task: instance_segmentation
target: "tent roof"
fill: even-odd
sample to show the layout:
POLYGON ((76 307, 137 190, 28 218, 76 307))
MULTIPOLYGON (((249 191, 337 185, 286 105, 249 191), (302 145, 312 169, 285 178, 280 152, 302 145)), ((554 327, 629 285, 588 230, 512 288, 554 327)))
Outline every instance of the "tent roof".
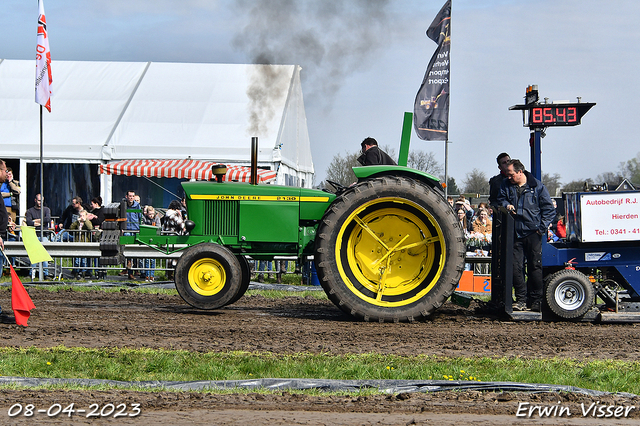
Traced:
MULTIPOLYGON (((189 63, 52 61, 52 113, 44 112, 44 159, 60 161, 103 162, 113 160, 158 158, 208 160, 227 163, 248 162, 250 155, 251 136, 259 137, 259 163, 283 162, 296 170, 314 173, 299 76, 300 67, 292 65, 201 64, 189 63)), ((0 138, 3 144, 3 158, 18 158, 36 160, 39 156, 39 113, 34 98, 35 62, 23 60, 0 60, 0 138)))
MULTIPOLYGON (((202 180, 213 180, 212 167, 216 163, 208 161, 188 160, 122 160, 124 161, 112 162, 108 164, 100 165, 99 173, 142 177, 173 178, 180 178, 202 180)), ((233 181, 250 182, 250 168, 237 165, 226 165, 227 171, 224 180, 233 181)), ((266 170, 258 168, 257 173, 259 181, 268 182, 275 180, 276 176, 276 172, 271 170, 266 170)))

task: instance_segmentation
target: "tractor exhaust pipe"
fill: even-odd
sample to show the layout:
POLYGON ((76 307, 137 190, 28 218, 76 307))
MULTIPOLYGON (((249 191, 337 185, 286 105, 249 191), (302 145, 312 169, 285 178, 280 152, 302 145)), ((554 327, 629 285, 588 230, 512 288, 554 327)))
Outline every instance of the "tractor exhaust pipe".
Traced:
POLYGON ((254 185, 258 185, 257 167, 258 155, 258 137, 251 137, 251 169, 250 184, 254 185))

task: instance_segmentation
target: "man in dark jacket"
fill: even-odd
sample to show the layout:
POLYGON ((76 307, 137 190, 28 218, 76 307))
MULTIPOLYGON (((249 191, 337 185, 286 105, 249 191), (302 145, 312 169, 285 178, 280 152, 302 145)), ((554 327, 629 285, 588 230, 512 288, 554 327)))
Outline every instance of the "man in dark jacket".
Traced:
POLYGON ((360 164, 364 166, 375 165, 397 165, 397 163, 386 153, 379 148, 376 140, 368 136, 361 144, 362 150, 362 154, 357 160, 360 164))
POLYGON ((541 261, 542 249, 542 237, 546 238, 548 228, 555 216, 555 210, 550 196, 545 186, 531 174, 525 170, 523 165, 518 159, 509 160, 506 171, 507 179, 503 180, 497 201, 498 205, 505 207, 514 216, 515 226, 513 261, 513 283, 515 291, 516 300, 513 306, 513 310, 525 310, 529 305, 533 311, 540 311, 543 294, 542 265, 541 261), (525 255, 527 260, 527 281, 525 284, 523 269, 525 255))
POLYGON ((503 180, 507 179, 506 172, 507 164, 511 159, 509 155, 505 152, 499 154, 496 159, 500 173, 492 177, 489 182, 490 186, 489 201, 488 199, 490 205, 496 205, 498 196, 500 192, 500 188, 503 180))

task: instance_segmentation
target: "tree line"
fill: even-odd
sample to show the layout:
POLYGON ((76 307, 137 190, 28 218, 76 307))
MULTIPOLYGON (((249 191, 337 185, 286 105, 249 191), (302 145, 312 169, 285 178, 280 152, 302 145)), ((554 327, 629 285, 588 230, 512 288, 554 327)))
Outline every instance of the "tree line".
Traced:
MULTIPOLYGON (((564 192, 578 192, 595 185, 601 185, 605 184, 611 189, 615 189, 625 178, 637 188, 640 188, 640 151, 635 157, 625 162, 621 162, 617 171, 613 172, 607 172, 597 175, 595 179, 589 178, 574 180, 566 183, 562 182, 561 174, 555 173, 543 173, 542 181, 552 196, 559 195, 564 192)), ((358 166, 357 159, 361 153, 357 152, 335 155, 327 169, 326 180, 332 181, 345 186, 349 185, 357 180, 351 168, 358 166)), ((449 176, 447 180, 448 194, 489 194, 489 176, 479 169, 475 168, 466 174, 459 186, 454 177, 449 176)), ((437 160, 434 153, 417 150, 410 150, 408 158, 408 167, 428 173, 443 180, 443 164, 437 160)), ((388 153, 392 158, 397 158, 395 150, 384 145, 382 149, 388 153)), ((323 181, 320 186, 325 186, 323 181)))

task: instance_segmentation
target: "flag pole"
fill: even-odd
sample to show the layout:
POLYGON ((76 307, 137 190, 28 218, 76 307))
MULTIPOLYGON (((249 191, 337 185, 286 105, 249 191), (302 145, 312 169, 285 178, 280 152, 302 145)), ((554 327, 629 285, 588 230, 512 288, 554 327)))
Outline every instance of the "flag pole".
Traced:
MULTIPOLYGON (((40 165, 40 187, 41 203, 40 216, 41 214, 40 223, 40 238, 44 237, 44 203, 43 180, 43 107, 44 106, 40 105, 40 159, 39 157, 40 165)), ((43 263, 40 261, 38 270, 40 282, 44 280, 43 263)))
POLYGON ((444 190, 446 199, 448 196, 448 142, 449 144, 448 137, 445 141, 445 161, 444 165, 445 183, 444 190))

